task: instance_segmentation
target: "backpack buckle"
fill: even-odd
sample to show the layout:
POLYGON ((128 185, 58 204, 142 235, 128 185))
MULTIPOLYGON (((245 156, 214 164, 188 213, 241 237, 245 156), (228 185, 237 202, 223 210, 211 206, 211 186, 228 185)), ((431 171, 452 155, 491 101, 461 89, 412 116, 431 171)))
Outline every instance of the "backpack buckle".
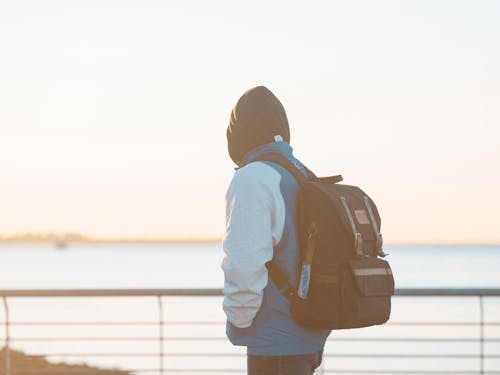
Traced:
POLYGON ((287 289, 284 294, 286 298, 290 300, 294 297, 296 293, 294 289, 294 288, 291 287, 287 289))
POLYGON ((369 215, 373 230, 377 238, 376 239, 376 247, 377 255, 382 256, 380 257, 384 257, 388 254, 385 254, 382 248, 383 244, 383 238, 377 225, 376 219, 368 197, 364 196, 363 200, 366 208, 369 214, 369 215))
POLYGON ((354 246, 356 254, 358 257, 362 257, 364 255, 363 248, 363 242, 362 235, 358 232, 356 232, 354 238, 354 246))
POLYGON ((353 235, 354 237, 354 249, 356 256, 361 257, 364 255, 363 248, 363 241, 361 233, 358 232, 350 209, 347 200, 344 196, 340 196, 340 200, 345 210, 346 214, 351 226, 353 235))
POLYGON ((386 257, 388 254, 383 251, 383 238, 381 233, 378 233, 377 238, 376 244, 377 248, 377 254, 381 257, 386 257))
POLYGON ((290 284, 287 284, 286 286, 280 289, 278 289, 281 294, 288 300, 291 301, 296 295, 296 291, 294 287, 290 284))
POLYGON ((313 221, 310 225, 308 229, 308 239, 313 239, 313 237, 317 236, 318 232, 319 232, 317 227, 316 222, 313 221))

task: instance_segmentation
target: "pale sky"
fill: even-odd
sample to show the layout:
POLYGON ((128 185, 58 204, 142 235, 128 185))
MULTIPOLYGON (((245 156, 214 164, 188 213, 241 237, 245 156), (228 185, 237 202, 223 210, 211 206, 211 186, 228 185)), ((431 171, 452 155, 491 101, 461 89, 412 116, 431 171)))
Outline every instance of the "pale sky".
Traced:
POLYGON ((33 231, 77 231, 93 236, 218 237, 224 233, 224 194, 234 170, 227 153, 225 136, 230 110, 242 93, 255 85, 266 85, 279 97, 288 112, 295 155, 320 175, 343 174, 345 183, 361 186, 376 201, 383 220, 382 229, 387 243, 500 243, 500 1, 252 1, 23 1, 0 1, 0 234, 33 231))

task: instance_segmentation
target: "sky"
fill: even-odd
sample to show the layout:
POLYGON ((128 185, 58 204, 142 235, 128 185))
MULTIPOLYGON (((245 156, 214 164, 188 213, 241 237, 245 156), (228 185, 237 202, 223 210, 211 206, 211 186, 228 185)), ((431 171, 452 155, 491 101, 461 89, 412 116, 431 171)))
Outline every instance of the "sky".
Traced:
POLYGON ((343 174, 346 184, 358 185, 374 199, 382 217, 382 231, 387 243, 500 243, 500 1, 358 1, 148 1, 30 1, 0 1, 0 234, 28 232, 80 232, 92 236, 121 237, 222 237, 225 228, 224 195, 235 169, 227 154, 225 134, 231 109, 244 91, 259 84, 267 86, 280 98, 288 114, 294 154, 319 175, 343 174))

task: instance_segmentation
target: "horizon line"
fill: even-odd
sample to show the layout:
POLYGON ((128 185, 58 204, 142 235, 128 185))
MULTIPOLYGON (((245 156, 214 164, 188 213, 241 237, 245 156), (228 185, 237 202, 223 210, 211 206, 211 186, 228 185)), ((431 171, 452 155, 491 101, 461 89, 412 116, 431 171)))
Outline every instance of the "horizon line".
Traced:
MULTIPOLYGON (((134 237, 85 237, 77 238, 55 237, 17 237, 19 236, 8 237, 0 235, 0 244, 29 243, 56 243, 60 242, 67 243, 82 243, 97 244, 114 243, 118 244, 135 243, 165 244, 172 243, 221 243, 224 237, 134 237)), ((448 241, 438 242, 434 241, 426 242, 406 242, 399 241, 395 242, 389 242, 384 245, 389 246, 500 246, 500 242, 454 242, 448 241)))
MULTIPOLYGON (((222 242, 224 236, 125 236, 92 236, 79 232, 42 232, 28 231, 26 232, 5 234, 0 233, 0 243, 56 243, 60 242, 65 243, 164 243, 211 243, 222 242)), ((500 241, 487 242, 473 241, 441 241, 437 240, 427 241, 399 241, 384 243, 388 246, 500 246, 500 241)))

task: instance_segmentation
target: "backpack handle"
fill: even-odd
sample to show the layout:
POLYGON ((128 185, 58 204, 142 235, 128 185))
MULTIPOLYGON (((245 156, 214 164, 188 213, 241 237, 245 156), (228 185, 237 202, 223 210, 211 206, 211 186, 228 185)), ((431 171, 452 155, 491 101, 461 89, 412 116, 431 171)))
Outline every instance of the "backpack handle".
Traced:
POLYGON ((343 179, 342 175, 337 175, 333 176, 323 177, 317 178, 318 181, 329 184, 334 184, 343 181, 343 179))

